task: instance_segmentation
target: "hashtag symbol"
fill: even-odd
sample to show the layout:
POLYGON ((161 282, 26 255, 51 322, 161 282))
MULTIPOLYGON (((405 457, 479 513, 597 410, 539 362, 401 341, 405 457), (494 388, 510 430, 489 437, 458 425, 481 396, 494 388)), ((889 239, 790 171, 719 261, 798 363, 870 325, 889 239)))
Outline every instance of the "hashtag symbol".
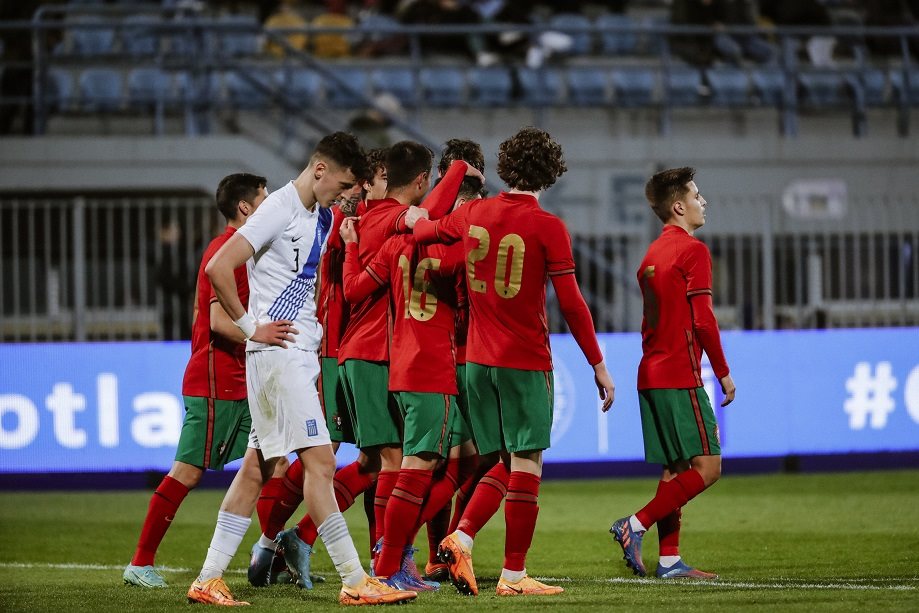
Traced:
POLYGON ((854 375, 846 380, 846 388, 849 394, 844 404, 844 410, 849 416, 849 427, 853 430, 864 430, 870 415, 870 426, 874 429, 881 429, 886 426, 888 414, 894 410, 894 401, 891 393, 896 389, 897 381, 892 375, 892 370, 890 362, 881 362, 877 364, 873 376, 871 370, 871 364, 867 362, 859 362, 855 367, 854 375))

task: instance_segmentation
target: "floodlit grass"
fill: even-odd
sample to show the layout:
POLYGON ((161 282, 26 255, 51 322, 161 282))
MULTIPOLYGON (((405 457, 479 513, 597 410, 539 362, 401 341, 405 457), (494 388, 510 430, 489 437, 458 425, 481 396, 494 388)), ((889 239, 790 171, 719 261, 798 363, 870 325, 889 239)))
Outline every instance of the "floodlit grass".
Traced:
MULTIPOLYGON (((612 521, 637 509, 653 494, 656 483, 645 479, 551 482, 542 485, 537 533, 526 564, 531 575, 555 580, 567 590, 560 597, 498 599, 493 592, 502 561, 504 520, 502 512, 478 536, 473 556, 482 594, 476 598, 460 597, 448 583, 437 594, 423 594, 404 611, 567 609, 609 611, 734 611, 743 607, 780 611, 919 610, 919 471, 805 475, 729 476, 685 507, 681 550, 688 563, 722 575, 717 583, 664 582, 654 579, 637 580, 625 567, 619 550, 607 532, 612 521)), ((120 572, 131 556, 151 492, 3 493, 0 497, 0 611, 188 611, 184 594, 204 559, 223 491, 204 490, 191 493, 181 508, 156 557, 171 588, 153 591, 123 586, 120 572)), ((314 569, 330 579, 312 591, 301 591, 290 585, 258 589, 249 586, 245 577, 248 551, 258 534, 256 519, 226 578, 237 597, 251 602, 258 611, 337 610, 338 580, 325 552, 314 555, 314 569)), ((368 536, 362 508, 352 508, 346 515, 360 553, 368 552, 368 536)), ((656 567, 657 539, 653 529, 645 538, 645 565, 656 567)), ((418 558, 423 562, 428 547, 422 530, 418 558)))

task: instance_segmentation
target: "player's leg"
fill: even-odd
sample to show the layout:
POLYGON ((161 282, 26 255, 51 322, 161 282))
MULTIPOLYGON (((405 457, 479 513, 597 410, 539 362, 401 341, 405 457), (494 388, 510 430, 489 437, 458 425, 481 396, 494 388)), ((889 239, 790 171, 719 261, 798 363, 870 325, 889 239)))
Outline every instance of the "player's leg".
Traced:
MULTIPOLYGON (((656 523, 659 537, 659 557, 656 574, 659 578, 668 579, 680 578, 711 579, 717 578, 717 574, 699 570, 688 565, 683 560, 679 551, 679 538, 681 526, 682 510, 678 509, 656 523)), ((685 470, 689 470, 693 460, 689 462, 680 462, 665 468, 658 489, 660 495, 661 485, 672 480, 685 470)), ((720 456, 699 456, 703 460, 699 466, 701 473, 716 469, 720 474, 720 456), (711 462, 717 462, 717 466, 707 466, 711 462)))
POLYGON ((291 463, 285 458, 280 458, 275 464, 271 478, 262 487, 256 506, 256 510, 262 532, 250 550, 250 560, 247 576, 250 584, 256 587, 264 587, 274 583, 290 582, 290 576, 282 557, 276 555, 276 545, 274 539, 302 501, 302 466, 298 457, 291 463))
POLYGON ((641 539, 647 529, 676 511, 720 478, 720 446, 714 413, 703 387, 692 389, 639 390, 646 461, 678 467, 688 462, 688 469, 682 470, 672 479, 660 482, 655 497, 634 515, 616 521, 610 530, 622 547, 626 564, 637 574, 644 576, 646 572, 641 556, 641 539))
POLYGON ((504 562, 496 592, 500 596, 539 595, 552 595, 564 592, 563 588, 544 584, 528 576, 525 561, 534 535, 538 513, 538 502, 542 468, 542 450, 549 448, 554 396, 552 373, 501 368, 496 371, 501 410, 502 429, 505 447, 510 454, 510 472, 505 503, 506 536, 504 562))

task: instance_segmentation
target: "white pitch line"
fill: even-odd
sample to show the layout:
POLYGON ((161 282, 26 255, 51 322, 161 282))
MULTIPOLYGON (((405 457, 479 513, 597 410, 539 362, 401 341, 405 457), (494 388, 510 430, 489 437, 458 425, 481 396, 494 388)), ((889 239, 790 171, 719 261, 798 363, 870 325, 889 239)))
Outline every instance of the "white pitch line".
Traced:
MULTIPOLYGON (((573 579, 569 577, 536 577, 539 581, 602 583, 632 585, 697 587, 702 588, 727 588, 757 590, 846 590, 911 591, 919 589, 919 577, 913 578, 878 579, 856 578, 841 582, 819 583, 793 580, 786 578, 762 581, 728 581, 724 580, 704 581, 665 581, 649 578, 599 578, 573 579), (913 581, 917 584, 885 584, 886 581, 913 581)), ((83 570, 114 571, 123 571, 124 565, 114 565, 71 563, 42 563, 0 562, 0 568, 24 569, 83 570)), ((169 573, 189 573, 195 569, 184 567, 157 566, 157 570, 169 573)), ((231 569, 227 573, 244 574, 247 569, 231 569)))

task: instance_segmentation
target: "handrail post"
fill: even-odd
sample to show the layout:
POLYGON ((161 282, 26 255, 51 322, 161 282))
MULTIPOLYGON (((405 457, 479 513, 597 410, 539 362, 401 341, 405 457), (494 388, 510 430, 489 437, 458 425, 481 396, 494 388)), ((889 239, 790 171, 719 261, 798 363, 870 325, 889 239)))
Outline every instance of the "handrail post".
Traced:
POLYGON ((86 262, 85 239, 85 214, 86 202, 84 197, 78 195, 73 201, 72 233, 73 237, 72 248, 74 284, 73 324, 74 340, 80 342, 86 341, 86 262))

